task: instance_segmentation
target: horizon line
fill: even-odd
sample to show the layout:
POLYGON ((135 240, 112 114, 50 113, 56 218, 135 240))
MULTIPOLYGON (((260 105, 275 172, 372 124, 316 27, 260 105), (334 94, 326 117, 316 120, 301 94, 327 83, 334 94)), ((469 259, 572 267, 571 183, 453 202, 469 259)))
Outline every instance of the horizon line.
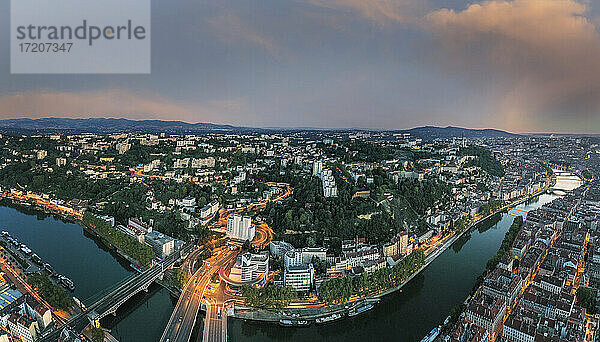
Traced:
POLYGON ((252 126, 229 123, 217 123, 205 121, 189 122, 191 121, 172 119, 173 120, 163 119, 132 119, 124 117, 91 117, 87 118, 79 117, 62 117, 50 116, 37 118, 25 117, 0 119, 0 122, 14 120, 30 120, 32 121, 54 119, 65 120, 92 120, 96 119, 105 120, 123 120, 137 122, 153 121, 164 122, 179 122, 191 125, 202 124, 229 126, 240 128, 275 130, 353 130, 376 131, 384 132, 387 131, 409 131, 415 129, 428 127, 445 129, 450 128, 454 128, 481 131, 486 130, 494 130, 517 135, 540 135, 547 134, 570 135, 586 135, 593 136, 600 135, 600 133, 564 132, 544 131, 530 132, 516 132, 501 128, 491 127, 466 127, 446 124, 446 125, 425 124, 418 126, 413 126, 409 128, 392 128, 394 129, 382 128, 350 127, 325 127, 303 126, 252 126))

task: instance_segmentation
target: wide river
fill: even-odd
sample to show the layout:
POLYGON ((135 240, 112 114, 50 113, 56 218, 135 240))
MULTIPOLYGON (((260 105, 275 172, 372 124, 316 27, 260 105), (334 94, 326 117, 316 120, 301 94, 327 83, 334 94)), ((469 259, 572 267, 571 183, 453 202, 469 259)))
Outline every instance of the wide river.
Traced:
MULTIPOLYGON (((452 308, 464 301, 469 294, 477 278, 483 271, 487 261, 497 250, 513 219, 512 215, 502 214, 502 218, 489 229, 475 230, 458 240, 426 269, 398 292, 387 296, 370 312, 326 326, 313 326, 306 328, 283 328, 276 325, 261 324, 229 319, 228 337, 230 342, 253 341, 314 341, 357 342, 390 340, 397 341, 418 341, 434 327, 443 321, 452 308)), ((0 230, 7 230, 15 237, 27 245, 44 260, 52 264, 56 271, 72 279, 77 287, 73 295, 89 304, 94 295, 110 287, 132 274, 128 264, 109 252, 99 243, 87 235, 80 226, 62 221, 50 216, 37 214, 28 210, 0 206, 0 230)), ((119 309, 116 317, 109 316, 103 323, 120 342, 143 342, 158 341, 174 307, 174 301, 167 291, 155 284, 148 293, 139 294, 119 309)), ((544 194, 520 205, 516 208, 526 211, 540 207, 559 196, 552 194, 544 194)), ((559 177, 557 188, 568 189, 579 186, 579 182, 573 178, 559 177)))

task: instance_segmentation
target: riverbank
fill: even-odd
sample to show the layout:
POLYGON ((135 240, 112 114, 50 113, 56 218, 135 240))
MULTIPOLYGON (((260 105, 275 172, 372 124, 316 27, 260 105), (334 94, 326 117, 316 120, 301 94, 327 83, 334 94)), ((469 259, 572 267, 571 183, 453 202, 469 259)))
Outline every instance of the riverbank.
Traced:
MULTIPOLYGON (((141 264, 138 260, 130 256, 120 248, 94 229, 83 222, 83 215, 66 206, 58 205, 43 199, 37 195, 30 195, 26 196, 18 194, 4 192, 0 192, 0 203, 5 200, 7 206, 20 210, 30 209, 32 214, 42 213, 53 216, 65 222, 75 224, 81 227, 87 235, 104 249, 110 252, 117 260, 115 260, 128 269, 138 272, 138 269, 145 269, 145 266, 141 264)), ((178 297, 179 292, 165 281, 158 281, 157 283, 167 290, 174 297, 178 297)))
POLYGON ((144 267, 141 263, 127 254, 121 249, 92 228, 83 223, 83 215, 66 206, 59 206, 48 201, 42 200, 40 196, 34 195, 24 196, 6 192, 2 192, 0 195, 0 199, 11 202, 14 206, 21 206, 24 208, 29 208, 35 211, 40 211, 46 214, 54 215, 62 220, 79 225, 87 233, 91 235, 100 242, 107 249, 115 253, 121 258, 128 263, 140 267, 144 267))
MULTIPOLYGON (((136 273, 130 266, 130 262, 105 245, 102 241, 72 220, 66 220, 57 215, 47 215, 31 206, 14 205, 9 201, 5 201, 5 205, 0 206, 0 225, 2 229, 9 231, 11 235, 28 246, 45 261, 51 264, 60 273, 70 278, 77 287, 72 295, 88 305, 94 302, 102 293, 136 273)), ((174 307, 172 296, 164 287, 157 283, 152 285, 147 293, 142 291, 122 305, 117 312, 117 316, 109 315, 101 320, 102 327, 110 329, 112 334, 121 342, 136 342, 155 341, 159 339, 174 307)))
POLYGON ((375 305, 385 296, 401 291, 403 287, 407 285, 458 240, 466 234, 470 233, 474 230, 479 228, 481 224, 497 215, 500 215, 512 207, 517 206, 539 196, 547 191, 550 186, 546 186, 534 194, 516 200, 505 205, 493 212, 470 223, 469 226, 460 233, 455 234, 448 238, 431 253, 427 256, 424 265, 410 275, 407 279, 397 286, 390 288, 379 293, 370 295, 353 301, 333 305, 298 308, 289 307, 282 310, 259 309, 246 307, 242 305, 236 305, 228 312, 228 316, 246 321, 253 321, 273 323, 279 323, 280 320, 288 320, 291 318, 295 320, 305 320, 314 323, 317 318, 322 318, 330 316, 334 314, 342 314, 345 318, 348 312, 355 307, 359 307, 368 303, 375 305))
MULTIPOLYGON (((307 342, 318 340, 333 342, 386 341, 419 341, 434 327, 440 325, 454 308, 468 297, 474 284, 485 268, 488 260, 494 255, 512 224, 514 210, 502 213, 498 222, 493 217, 489 228, 487 224, 477 226, 457 240, 425 269, 417 275, 400 290, 388 295, 377 303, 376 308, 352 318, 339 320, 326 325, 311 324, 307 327, 289 327, 283 328, 278 324, 272 324, 236 319, 228 319, 228 340, 232 342, 307 342)), ((514 208, 518 210, 529 211, 534 210, 561 196, 549 193, 542 193, 538 197, 530 199, 514 208)))

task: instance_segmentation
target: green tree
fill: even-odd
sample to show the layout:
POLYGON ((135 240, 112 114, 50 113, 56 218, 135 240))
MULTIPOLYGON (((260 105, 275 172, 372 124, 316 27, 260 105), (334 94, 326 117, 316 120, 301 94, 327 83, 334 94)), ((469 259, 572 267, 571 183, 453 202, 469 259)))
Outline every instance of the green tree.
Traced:
POLYGON ((94 342, 103 342, 105 337, 105 331, 100 328, 98 328, 94 327, 90 329, 91 340, 94 342))

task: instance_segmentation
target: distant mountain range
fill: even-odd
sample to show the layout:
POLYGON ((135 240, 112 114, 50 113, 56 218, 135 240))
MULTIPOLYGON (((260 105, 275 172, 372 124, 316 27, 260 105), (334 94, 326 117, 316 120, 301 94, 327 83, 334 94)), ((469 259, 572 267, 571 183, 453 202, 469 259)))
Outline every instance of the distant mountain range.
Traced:
MULTIPOLYGON (((179 134, 188 133, 193 134, 223 132, 233 133, 237 132, 296 131, 310 131, 326 133, 328 131, 369 131, 365 129, 330 129, 308 128, 256 128, 207 123, 191 123, 180 121, 146 120, 137 120, 106 118, 73 119, 67 118, 52 118, 30 119, 12 119, 0 120, 0 131, 27 134, 58 132, 67 133, 73 133, 86 132, 103 134, 121 132, 158 133, 179 134)), ((455 137, 475 138, 490 137, 515 137, 519 135, 500 130, 492 129, 472 129, 448 126, 447 127, 424 126, 405 130, 393 130, 392 133, 409 133, 414 137, 425 140, 444 139, 455 137)))
POLYGON ((141 120, 118 119, 112 118, 97 118, 81 119, 59 118, 42 118, 38 119, 12 119, 0 120, 0 130, 9 131, 52 132, 80 132, 103 133, 128 132, 159 133, 159 132, 172 133, 196 133, 220 130, 234 130, 238 128, 233 126, 205 123, 189 123, 181 121, 141 120))
POLYGON ((426 126, 404 130, 394 131, 400 133, 409 133, 414 137, 420 138, 424 140, 446 139, 454 137, 462 137, 470 139, 479 138, 498 138, 502 137, 506 138, 517 137, 521 135, 495 129, 473 129, 450 126, 445 127, 426 126))

